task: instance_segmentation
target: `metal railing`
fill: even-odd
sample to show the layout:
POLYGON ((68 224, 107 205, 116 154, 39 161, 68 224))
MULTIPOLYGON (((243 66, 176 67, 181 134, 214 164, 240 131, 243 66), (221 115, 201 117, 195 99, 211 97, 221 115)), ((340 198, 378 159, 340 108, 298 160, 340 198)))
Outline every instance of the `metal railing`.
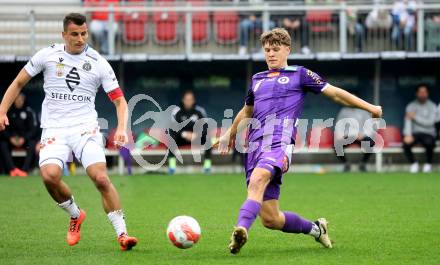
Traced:
POLYGON ((235 58, 261 58, 258 54, 261 50, 258 39, 261 32, 276 26, 287 27, 293 38, 292 48, 294 54, 307 57, 317 53, 337 53, 339 57, 348 54, 366 54, 387 51, 434 52, 440 50, 440 22, 431 18, 440 12, 440 3, 417 3, 414 16, 416 22, 409 30, 398 26, 392 21, 390 25, 373 27, 365 22, 374 10, 391 19, 390 11, 394 8, 391 4, 376 5, 370 4, 359 5, 348 2, 330 5, 299 5, 288 2, 264 3, 256 5, 219 2, 213 3, 183 1, 173 4, 156 2, 136 2, 131 6, 129 1, 117 6, 107 6, 35 5, 2 5, 0 9, 0 56, 28 56, 53 42, 61 42, 62 19, 65 14, 73 11, 87 14, 92 45, 104 54, 122 56, 130 60, 144 60, 146 57, 172 59, 186 58, 196 60, 235 58), (106 20, 95 19, 97 12, 105 13, 106 20))

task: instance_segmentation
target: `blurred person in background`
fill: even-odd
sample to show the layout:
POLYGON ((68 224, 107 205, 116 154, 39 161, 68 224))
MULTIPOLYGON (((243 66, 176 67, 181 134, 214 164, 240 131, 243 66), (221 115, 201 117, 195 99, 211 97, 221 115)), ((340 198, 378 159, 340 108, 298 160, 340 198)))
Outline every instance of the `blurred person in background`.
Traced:
POLYGON ((425 29, 426 31, 425 36, 426 50, 429 51, 440 51, 440 40, 439 36, 440 28, 440 15, 439 13, 435 13, 431 15, 431 17, 426 20, 425 25, 425 29))
MULTIPOLYGON (((170 135, 173 139, 178 147, 187 145, 191 145, 192 142, 199 137, 201 137, 201 144, 205 146, 206 140, 210 141, 208 134, 208 127, 206 123, 202 131, 194 131, 194 126, 199 119, 208 118, 205 109, 197 105, 194 93, 190 89, 183 92, 180 105, 173 110, 171 120, 172 123, 183 123, 189 120, 188 124, 178 131, 170 130, 170 135)), ((211 167, 211 148, 210 148, 204 152, 204 158, 203 169, 204 173, 210 173, 211 167)), ((174 153, 170 152, 168 174, 174 174, 176 169, 176 159, 174 153)))
POLYGON ((8 113, 8 117, 10 125, 4 133, 4 137, 8 141, 0 141, 0 151, 2 155, 4 164, 7 171, 11 177, 26 177, 34 162, 36 155, 35 148, 38 142, 38 124, 36 115, 33 109, 25 105, 25 95, 20 93, 14 102, 13 106, 8 113), (26 154, 23 165, 21 169, 16 166, 12 158, 11 152, 15 149, 26 149, 26 154))
POLYGON ((373 9, 368 14, 365 21, 365 24, 368 30, 388 30, 392 27, 393 19, 390 13, 379 5, 375 5, 373 9))
MULTIPOLYGON (((112 29, 115 35, 118 31, 118 26, 117 21, 121 20, 121 16, 119 12, 114 12, 114 22, 111 26, 109 23, 109 11, 94 11, 91 15, 90 30, 93 41, 98 45, 95 45, 98 49, 101 54, 109 54, 109 40, 108 38, 110 29, 112 29)), ((87 6, 100 7, 105 7, 111 5, 115 6, 113 10, 117 10, 120 0, 84 0, 84 4, 87 6)))
MULTIPOLYGON (((309 26, 306 19, 305 11, 299 11, 294 14, 288 16, 282 15, 271 14, 271 16, 276 22, 277 26, 285 29, 293 36, 297 35, 297 32, 299 32, 301 49, 301 53, 306 54, 310 54, 311 52, 309 45, 309 26)), ((305 4, 305 0, 295 0, 288 3, 294 5, 299 5, 301 6, 305 4)), ((292 43, 293 47, 297 46, 296 43, 292 43)))
MULTIPOLYGON (((358 144, 362 147, 362 142, 369 142, 370 147, 374 146, 374 141, 368 136, 364 130, 364 125, 366 121, 372 117, 370 113, 364 110, 350 107, 343 107, 339 112, 337 118, 337 123, 344 119, 351 119, 359 125, 359 131, 351 130, 346 127, 341 130, 335 130, 335 146, 341 146, 343 141, 347 139, 355 139, 353 144, 358 144)), ((367 171, 366 165, 372 153, 367 150, 363 150, 364 152, 363 157, 359 166, 359 170, 363 172, 367 171)), ((345 156, 345 152, 343 152, 342 155, 337 155, 337 157, 344 165, 344 172, 349 172, 351 169, 351 164, 347 160, 345 156)), ((345 147, 343 150, 345 151, 345 147)))
POLYGON ((412 151, 412 147, 417 144, 421 144, 426 150, 426 162, 423 167, 423 172, 428 173, 432 171, 433 152, 435 145, 436 129, 435 127, 437 107, 429 98, 429 91, 427 85, 422 84, 416 87, 416 99, 407 105, 404 121, 403 140, 404 144, 403 146, 406 157, 411 164, 410 171, 412 173, 417 173, 419 170, 419 164, 415 159, 412 151))
MULTIPOLYGON (((258 36, 262 33, 263 29, 263 21, 260 13, 253 13, 251 14, 247 14, 243 16, 240 22, 240 38, 239 49, 238 53, 241 55, 244 55, 248 53, 249 43, 251 36, 258 36)), ((246 1, 242 0, 239 2, 247 2, 251 5, 262 5, 266 2, 262 0, 250 0, 246 1)), ((269 28, 275 27, 275 22, 271 20, 269 22, 269 28)), ((256 46, 258 43, 258 41, 255 41, 256 46)))
MULTIPOLYGON (((8 172, 6 171, 3 159, 4 155, 2 154, 1 153, 0 160, 0 175, 4 174, 8 174, 8 172)), ((0 135, 0 143, 5 142, 7 142, 7 139, 3 130, 2 132, 1 130, 0 135)))
POLYGON ((437 139, 439 139, 440 141, 440 102, 437 108, 436 116, 436 120, 435 127, 436 127, 437 139))
POLYGON ((402 33, 403 31, 404 43, 404 47, 402 47, 406 50, 411 50, 413 45, 412 43, 413 39, 413 31, 415 27, 416 19, 415 15, 416 7, 416 1, 412 0, 396 0, 391 13, 393 18, 393 26, 391 36, 393 42, 397 49, 402 49, 401 45, 402 41, 402 33))
POLYGON ((358 52, 362 52, 363 50, 363 46, 364 30, 365 30, 363 25, 355 9, 350 8, 348 9, 347 10, 347 26, 348 32, 352 37, 353 35, 355 42, 354 40, 355 51, 358 52))

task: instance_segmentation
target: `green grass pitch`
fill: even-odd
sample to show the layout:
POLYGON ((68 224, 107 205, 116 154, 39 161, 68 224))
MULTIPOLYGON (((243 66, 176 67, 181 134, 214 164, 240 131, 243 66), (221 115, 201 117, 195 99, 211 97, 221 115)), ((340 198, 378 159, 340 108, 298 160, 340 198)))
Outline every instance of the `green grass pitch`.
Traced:
POLYGON ((307 218, 326 217, 330 222, 330 234, 335 243, 334 249, 324 249, 309 236, 289 234, 264 229, 258 219, 250 232, 249 242, 236 257, 228 253, 227 245, 239 208, 245 197, 244 179, 242 175, 156 175, 111 177, 120 194, 127 219, 129 233, 138 237, 139 244, 132 252, 120 252, 113 229, 101 208, 100 197, 90 180, 84 176, 64 177, 65 181, 69 184, 80 207, 87 211, 87 218, 82 227, 82 240, 74 247, 70 247, 64 242, 68 224, 68 215, 58 208, 48 195, 39 177, 31 177, 24 179, 0 177, 0 264, 205 264, 386 264, 440 264, 440 175, 434 174, 385 173, 381 174, 290 174, 285 176, 281 198, 282 209, 294 211, 307 218), (202 238, 196 246, 187 250, 178 249, 171 245, 166 236, 166 225, 173 217, 184 214, 196 217, 202 228, 202 238))

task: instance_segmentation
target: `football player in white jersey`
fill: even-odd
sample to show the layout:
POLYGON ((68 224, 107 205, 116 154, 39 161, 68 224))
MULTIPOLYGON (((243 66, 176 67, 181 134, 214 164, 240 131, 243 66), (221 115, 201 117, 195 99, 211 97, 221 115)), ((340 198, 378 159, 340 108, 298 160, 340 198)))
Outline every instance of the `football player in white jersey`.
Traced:
POLYGON ((78 207, 68 186, 61 179, 63 167, 72 157, 72 151, 84 167, 102 196, 103 207, 116 231, 121 250, 129 250, 138 243, 136 238, 128 236, 125 222, 118 194, 108 177, 102 140, 97 121, 97 115, 94 104, 96 93, 101 84, 116 108, 118 125, 114 138, 115 143, 120 146, 127 142, 127 103, 113 71, 109 63, 87 44, 88 32, 85 16, 77 13, 70 13, 64 19, 62 36, 66 44, 55 44, 39 51, 32 57, 8 88, 0 105, 0 132, 9 124, 6 113, 24 86, 38 73, 43 72, 45 97, 42 106, 41 126, 43 130, 41 140, 40 159, 39 164, 43 181, 49 193, 59 206, 70 214, 70 222, 66 240, 69 245, 74 246, 80 239, 80 228, 86 216, 86 212, 78 207))

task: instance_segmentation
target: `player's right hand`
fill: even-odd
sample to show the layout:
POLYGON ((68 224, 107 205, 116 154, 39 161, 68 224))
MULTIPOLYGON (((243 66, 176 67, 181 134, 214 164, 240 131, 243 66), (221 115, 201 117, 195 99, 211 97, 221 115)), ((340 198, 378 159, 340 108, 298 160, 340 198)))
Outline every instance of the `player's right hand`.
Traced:
POLYGON ((124 130, 117 129, 114 135, 114 140, 113 138, 114 143, 117 148, 123 147, 128 141, 128 137, 126 131, 124 130))
POLYGON ((378 105, 377 105, 375 106, 374 107, 374 108, 372 112, 372 118, 381 118, 383 114, 382 107, 378 105))
POLYGON ((220 154, 224 155, 229 153, 231 147, 234 145, 235 141, 234 137, 231 137, 229 133, 226 133, 216 140, 213 145, 213 148, 217 148, 220 153, 220 154))
POLYGON ((9 124, 9 123, 6 113, 0 113, 0 131, 2 131, 6 129, 6 126, 10 125, 9 124))

